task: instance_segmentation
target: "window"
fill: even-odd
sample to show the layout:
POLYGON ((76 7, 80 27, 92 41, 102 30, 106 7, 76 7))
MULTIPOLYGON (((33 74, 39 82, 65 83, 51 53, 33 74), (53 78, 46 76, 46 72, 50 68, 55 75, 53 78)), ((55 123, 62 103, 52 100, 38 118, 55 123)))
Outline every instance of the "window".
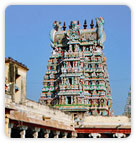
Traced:
POLYGON ((77 114, 74 114, 74 121, 78 120, 77 119, 77 114))
POLYGON ((89 85, 92 85, 92 81, 89 81, 89 85))
POLYGON ((95 64, 95 68, 98 69, 98 64, 95 64))
POLYGON ((70 104, 71 104, 71 97, 67 97, 67 103, 70 104))
POLYGON ((70 64, 72 68, 73 66, 73 61, 70 61, 70 64))
POLYGON ((50 66, 50 69, 53 70, 53 66, 50 66))
POLYGON ((88 64, 88 68, 91 69, 92 68, 91 64, 88 64))
POLYGON ((54 87, 56 87, 56 82, 54 82, 54 87))
POLYGON ((69 83, 72 84, 72 78, 69 78, 69 83))
POLYGON ((86 46, 86 51, 89 51, 89 46, 86 46))
POLYGON ((96 81, 96 85, 99 85, 99 81, 97 79, 96 81))
POLYGON ((72 51, 74 52, 75 51, 74 46, 73 44, 72 46, 72 51))
POLYGON ((47 86, 49 87, 50 86, 50 82, 48 82, 47 86))
POLYGON ((89 94, 92 94, 92 91, 89 90, 89 92, 88 90, 89 94))
POLYGON ((80 47, 80 50, 83 51, 83 47, 80 47))
POLYGON ((48 81, 50 79, 50 75, 47 75, 48 81))
POLYGON ((69 47, 66 47, 66 51, 68 52, 69 51, 69 47))

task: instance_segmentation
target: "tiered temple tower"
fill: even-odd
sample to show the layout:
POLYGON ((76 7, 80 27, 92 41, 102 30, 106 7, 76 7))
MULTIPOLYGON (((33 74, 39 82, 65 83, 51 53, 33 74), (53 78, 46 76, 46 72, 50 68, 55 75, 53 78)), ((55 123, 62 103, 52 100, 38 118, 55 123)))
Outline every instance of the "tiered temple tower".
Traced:
POLYGON ((124 112, 124 115, 129 116, 127 117, 131 118, 131 89, 130 87, 130 92, 129 90, 127 101, 124 112))
POLYGON ((47 67, 47 71, 44 77, 43 84, 42 94, 40 98, 40 103, 52 106, 59 109, 64 111, 80 113, 87 112, 91 115, 111 115, 112 111, 111 107, 112 103, 111 92, 109 80, 109 76, 107 71, 106 58, 102 51, 104 48, 103 42, 105 41, 105 34, 103 24, 104 26, 104 20, 101 16, 100 18, 96 18, 96 25, 94 28, 93 20, 91 20, 90 28, 87 29, 87 20, 84 21, 83 29, 80 29, 79 21, 71 21, 70 25, 68 30, 66 32, 66 28, 65 21, 63 27, 59 25, 62 23, 55 21, 53 24, 53 28, 50 33, 51 46, 53 49, 52 54, 49 59, 47 67))

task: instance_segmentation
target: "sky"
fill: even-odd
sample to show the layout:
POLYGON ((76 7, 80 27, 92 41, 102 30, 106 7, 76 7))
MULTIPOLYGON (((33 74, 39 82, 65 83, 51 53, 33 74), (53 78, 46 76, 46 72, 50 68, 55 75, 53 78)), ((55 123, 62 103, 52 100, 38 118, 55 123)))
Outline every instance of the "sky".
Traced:
POLYGON ((112 93, 111 93, 113 105, 112 105, 115 115, 119 115, 123 113, 125 105, 127 101, 128 94, 131 84, 131 11, 128 6, 112 5, 64 5, 56 5, 52 6, 48 5, 20 5, 16 6, 12 5, 7 7, 5 13, 5 57, 11 57, 19 62, 21 62, 26 65, 29 69, 27 76, 27 98, 37 101, 39 100, 42 88, 42 84, 43 78, 47 69, 47 64, 52 51, 50 44, 49 33, 52 28, 52 25, 55 20, 63 22, 66 21, 67 30, 70 23, 70 21, 79 20, 82 29, 85 18, 87 20, 88 28, 90 28, 91 19, 95 20, 96 17, 103 17, 105 22, 104 28, 106 35, 106 40, 104 43, 104 48, 103 52, 106 57, 107 61, 107 66, 109 74, 109 77, 111 88, 112 93))

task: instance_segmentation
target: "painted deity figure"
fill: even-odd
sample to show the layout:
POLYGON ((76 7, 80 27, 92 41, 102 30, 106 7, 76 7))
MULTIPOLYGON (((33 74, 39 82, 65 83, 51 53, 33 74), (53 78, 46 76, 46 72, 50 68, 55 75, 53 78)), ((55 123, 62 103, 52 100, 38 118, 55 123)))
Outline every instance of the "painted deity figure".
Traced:
POLYGON ((106 38, 105 38, 104 25, 104 20, 101 16, 100 18, 96 18, 96 21, 98 25, 98 30, 97 28, 98 32, 98 43, 99 45, 104 42, 106 38))
POLYGON ((80 25, 76 22, 78 21, 73 21, 75 22, 72 22, 71 28, 68 34, 67 32, 68 37, 69 36, 68 40, 75 41, 78 39, 79 39, 79 31, 80 25))
POLYGON ((59 21, 54 21, 53 26, 53 28, 57 31, 61 31, 62 26, 60 26, 61 22, 59 21))
POLYGON ((96 52, 102 53, 102 49, 97 47, 96 48, 96 52))
POLYGON ((69 45, 69 52, 72 53, 72 45, 69 45))
POLYGON ((54 43, 53 45, 54 41, 55 34, 57 31, 61 31, 62 26, 60 26, 61 22, 60 21, 58 22, 59 21, 54 21, 53 25, 53 29, 51 30, 49 35, 51 42, 51 46, 54 47, 54 43))

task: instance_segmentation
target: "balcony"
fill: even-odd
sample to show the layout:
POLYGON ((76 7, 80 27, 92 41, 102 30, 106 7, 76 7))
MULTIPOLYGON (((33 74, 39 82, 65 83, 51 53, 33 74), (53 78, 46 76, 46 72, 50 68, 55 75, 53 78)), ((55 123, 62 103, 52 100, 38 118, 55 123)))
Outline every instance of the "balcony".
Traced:
POLYGON ((56 58, 61 57, 61 54, 63 53, 57 53, 55 54, 53 56, 53 54, 49 57, 51 58, 56 58))
POLYGON ((96 89, 96 85, 84 85, 84 89, 87 90, 95 90, 96 89))
POLYGON ((102 90, 106 91, 106 89, 104 85, 84 85, 84 89, 87 90, 102 90))
POLYGON ((106 87, 103 85, 99 85, 98 87, 97 85, 97 90, 102 90, 106 91, 106 87))
POLYGON ((81 73, 77 72, 78 73, 74 72, 72 73, 68 73, 64 74, 66 73, 60 75, 62 76, 59 77, 70 77, 77 76, 81 76, 81 73))
POLYGON ((54 86, 49 86, 51 87, 45 86, 42 90, 42 92, 53 91, 57 88, 55 87, 54 89, 54 86))
POLYGON ((92 53, 89 51, 85 51, 84 54, 84 56, 92 56, 92 53))
POLYGON ((89 109, 93 110, 97 109, 102 110, 108 110, 108 106, 100 106, 96 105, 94 106, 90 106, 89 109))
POLYGON ((91 64, 92 63, 102 63, 102 60, 101 59, 97 60, 96 59, 92 59, 88 62, 86 62, 91 64))
POLYGON ((80 91, 68 91, 62 92, 62 91, 57 94, 59 95, 80 95, 80 91))
POLYGON ((94 55, 98 56, 102 56, 102 52, 94 52, 94 55))
MULTIPOLYGON (((65 52, 64 57, 65 55, 65 58, 70 58, 71 60, 72 56, 74 58, 80 57, 80 53, 78 52, 65 52)), ((65 60, 66 60, 67 59, 65 59, 65 60)))
POLYGON ((66 85, 62 84, 61 86, 60 84, 60 88, 61 90, 70 89, 78 89, 79 87, 79 85, 77 84, 70 85, 70 87, 69 87, 66 85))
POLYGON ((46 88, 45 86, 43 89, 42 87, 42 92, 47 92, 48 90, 47 86, 46 88))
POLYGON ((95 70, 97 72, 104 72, 103 68, 100 67, 95 70))
POLYGON ((57 108, 58 106, 60 110, 71 111, 87 111, 89 107, 88 107, 83 104, 67 104, 63 105, 56 105, 57 108))
POLYGON ((49 70, 48 68, 48 72, 47 70, 46 74, 50 74, 51 72, 54 73, 54 74, 60 72, 60 71, 57 72, 57 70, 49 70))
POLYGON ((85 72, 90 72, 91 73, 95 71, 95 68, 85 68, 85 72))

